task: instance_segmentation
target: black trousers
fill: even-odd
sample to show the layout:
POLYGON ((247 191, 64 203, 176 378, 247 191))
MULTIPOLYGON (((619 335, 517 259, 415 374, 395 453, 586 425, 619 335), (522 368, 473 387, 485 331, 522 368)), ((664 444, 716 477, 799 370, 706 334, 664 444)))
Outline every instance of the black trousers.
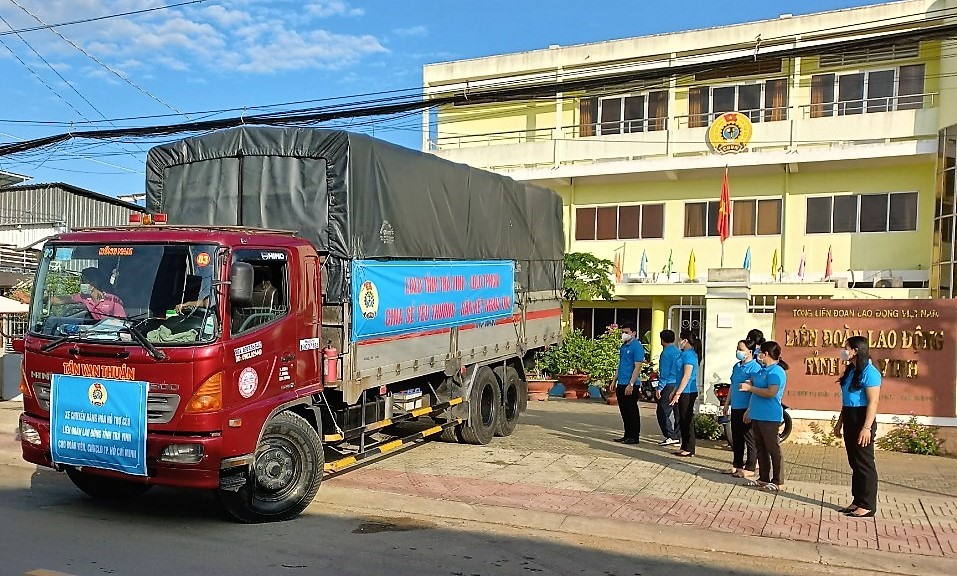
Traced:
POLYGON ((843 407, 842 411, 843 429, 843 436, 849 464, 852 470, 852 477, 851 490, 853 499, 851 504, 869 510, 877 510, 878 476, 874 454, 874 443, 877 427, 876 420, 871 425, 871 441, 867 447, 861 447, 858 443, 858 439, 863 427, 866 416, 867 407, 843 407))
POLYGON ((675 389, 675 385, 666 385, 661 391, 661 395, 657 402, 657 408, 656 413, 659 426, 665 439, 679 440, 680 436, 678 427, 678 414, 674 406, 670 405, 670 398, 675 389))
POLYGON ((780 486, 783 482, 783 461, 778 434, 781 423, 777 422, 755 420, 751 422, 754 437, 759 474, 759 480, 763 482, 770 482, 780 486))
POLYGON ((633 386, 631 395, 625 395, 626 386, 616 386, 616 396, 624 427, 624 437, 638 440, 640 431, 640 421, 638 404, 639 398, 638 385, 633 386))
POLYGON ((694 409, 694 407, 698 393, 683 393, 679 395, 679 399, 677 405, 677 414, 676 418, 680 430, 681 442, 681 450, 694 454, 695 450, 694 409))
POLYGON ((732 408, 730 417, 731 422, 733 460, 733 467, 737 469, 743 469, 754 473, 756 466, 756 453, 754 437, 751 423, 744 423, 743 416, 747 409, 736 409, 732 408), (745 451, 747 455, 747 459, 745 461, 745 451))

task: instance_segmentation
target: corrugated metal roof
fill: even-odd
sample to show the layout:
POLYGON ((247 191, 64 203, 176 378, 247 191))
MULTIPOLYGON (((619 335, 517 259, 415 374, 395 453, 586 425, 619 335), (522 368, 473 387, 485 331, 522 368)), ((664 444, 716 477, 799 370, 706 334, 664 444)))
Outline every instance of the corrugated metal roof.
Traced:
POLYGON ((29 179, 29 177, 16 174, 0 170, 0 188, 13 185, 20 184, 25 181, 29 179))
POLYGON ((124 225, 128 223, 129 213, 146 211, 143 207, 92 191, 62 183, 49 183, 14 186, 0 189, 0 225, 33 224, 56 224, 61 223, 71 229, 89 227, 124 225))

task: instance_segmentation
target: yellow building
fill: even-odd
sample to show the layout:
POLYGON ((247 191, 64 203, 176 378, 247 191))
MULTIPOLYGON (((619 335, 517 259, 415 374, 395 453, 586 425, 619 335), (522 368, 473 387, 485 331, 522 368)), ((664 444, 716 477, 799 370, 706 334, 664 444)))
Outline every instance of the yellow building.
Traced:
POLYGON ((741 268, 750 251, 750 281, 745 281, 754 326, 770 331, 775 298, 906 298, 954 295, 954 179, 957 131, 957 43, 949 39, 957 29, 957 1, 914 0, 726 26, 434 64, 424 67, 425 97, 442 103, 423 118, 424 148, 439 156, 547 186, 562 194, 566 205, 567 250, 591 253, 621 263, 614 302, 575 302, 575 325, 596 334, 615 321, 637 320, 640 332, 691 326, 703 332, 704 308, 712 268, 741 268), (720 154, 709 144, 708 131, 730 111, 750 119, 752 135, 743 152, 720 154), (726 168, 732 205, 731 233, 722 246, 717 228, 719 198, 726 168))

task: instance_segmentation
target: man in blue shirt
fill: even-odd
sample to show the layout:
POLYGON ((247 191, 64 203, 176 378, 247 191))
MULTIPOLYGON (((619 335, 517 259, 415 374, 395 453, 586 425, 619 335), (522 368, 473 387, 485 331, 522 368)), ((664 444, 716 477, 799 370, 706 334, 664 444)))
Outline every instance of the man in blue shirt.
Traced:
POLYGON ((626 444, 637 444, 639 440, 640 422, 638 405, 640 384, 638 382, 644 357, 644 347, 635 337, 635 326, 630 323, 623 323, 620 328, 622 335, 617 375, 616 396, 624 427, 624 436, 614 441, 626 444))
POLYGON ((663 349, 659 357, 658 370, 659 379, 656 391, 657 405, 656 413, 658 421, 664 440, 658 445, 665 446, 680 444, 680 433, 675 410, 669 401, 677 383, 678 368, 677 363, 680 352, 675 345, 676 335, 672 330, 662 330, 660 334, 660 339, 663 349))

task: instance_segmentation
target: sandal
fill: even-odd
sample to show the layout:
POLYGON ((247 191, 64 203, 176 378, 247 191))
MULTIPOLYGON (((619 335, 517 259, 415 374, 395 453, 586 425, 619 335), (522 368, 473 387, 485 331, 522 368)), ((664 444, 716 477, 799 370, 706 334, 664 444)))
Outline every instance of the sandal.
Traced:
POLYGON ((852 512, 853 512, 859 508, 857 505, 853 504, 849 506, 844 508, 838 509, 838 513, 844 514, 848 514, 852 512))
POLYGON ((761 486, 763 490, 774 493, 779 492, 783 490, 783 486, 780 486, 770 482, 769 482, 761 486))
POLYGON ((737 477, 741 477, 736 475, 739 473, 739 469, 733 468, 729 470, 723 470, 721 473, 725 475, 729 475, 737 477))
POLYGON ((738 470, 732 474, 733 477, 738 478, 746 479, 752 477, 753 475, 754 474, 743 470, 738 470))

